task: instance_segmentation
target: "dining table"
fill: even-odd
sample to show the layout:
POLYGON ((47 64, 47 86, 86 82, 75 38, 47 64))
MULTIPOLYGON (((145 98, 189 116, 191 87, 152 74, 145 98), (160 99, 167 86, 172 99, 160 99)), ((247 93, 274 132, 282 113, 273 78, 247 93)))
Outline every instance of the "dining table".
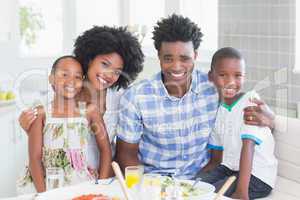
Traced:
MULTIPOLYGON (((82 195, 93 194, 103 194, 111 197, 115 197, 114 199, 126 200, 125 198, 120 185, 116 178, 110 178, 112 179, 98 180, 97 183, 94 181, 88 181, 80 183, 75 185, 64 187, 54 189, 41 193, 20 195, 15 197, 5 199, 9 200, 51 200, 55 199, 64 200, 70 200, 74 198, 82 195)), ((211 196, 203 198, 199 198, 199 200, 213 200, 216 194, 214 192, 211 196)), ((226 197, 222 196, 220 200, 230 200, 231 198, 226 197)), ((144 194, 139 194, 142 196, 148 196, 147 192, 144 194)), ((141 198, 136 198, 135 199, 133 195, 133 200, 141 200, 141 198)))

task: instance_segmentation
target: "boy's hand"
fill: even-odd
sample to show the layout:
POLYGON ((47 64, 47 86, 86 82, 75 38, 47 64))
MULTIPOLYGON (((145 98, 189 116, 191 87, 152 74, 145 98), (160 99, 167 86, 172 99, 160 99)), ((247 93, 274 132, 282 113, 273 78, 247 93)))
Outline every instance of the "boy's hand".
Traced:
POLYGON ((274 121, 275 115, 269 108, 262 100, 254 99, 252 100, 250 100, 258 106, 249 106, 244 109, 244 120, 245 124, 259 126, 266 126, 273 130, 274 126, 274 121))
POLYGON ((231 196, 231 198, 235 199, 248 200, 249 200, 249 197, 247 193, 244 194, 238 191, 235 191, 231 196))

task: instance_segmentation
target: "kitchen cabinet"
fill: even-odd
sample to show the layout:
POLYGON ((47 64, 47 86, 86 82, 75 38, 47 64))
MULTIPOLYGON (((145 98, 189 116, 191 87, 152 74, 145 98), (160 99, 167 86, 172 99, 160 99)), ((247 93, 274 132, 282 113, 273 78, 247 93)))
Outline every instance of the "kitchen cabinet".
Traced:
POLYGON ((0 144, 0 175, 1 179, 0 184, 0 198, 7 197, 16 196, 16 181, 22 169, 27 158, 27 136, 22 132, 20 126, 19 128, 17 117, 16 110, 15 106, 9 106, 5 107, 0 107, 0 131, 1 135, 0 144))

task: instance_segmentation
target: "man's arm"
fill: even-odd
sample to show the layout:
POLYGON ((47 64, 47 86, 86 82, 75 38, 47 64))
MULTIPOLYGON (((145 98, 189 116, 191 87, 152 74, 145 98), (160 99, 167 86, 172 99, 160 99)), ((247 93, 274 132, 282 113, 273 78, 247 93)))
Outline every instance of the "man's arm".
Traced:
POLYGON ((275 126, 274 119, 275 119, 275 115, 271 109, 261 100, 256 99, 250 100, 258 106, 249 106, 244 109, 244 120, 245 124, 249 125, 260 126, 266 126, 273 130, 275 126))
POLYGON ((116 157, 115 159, 119 164, 124 174, 125 170, 125 167, 130 166, 140 165, 140 162, 138 158, 138 144, 133 144, 125 142, 120 139, 117 139, 116 152, 116 157))

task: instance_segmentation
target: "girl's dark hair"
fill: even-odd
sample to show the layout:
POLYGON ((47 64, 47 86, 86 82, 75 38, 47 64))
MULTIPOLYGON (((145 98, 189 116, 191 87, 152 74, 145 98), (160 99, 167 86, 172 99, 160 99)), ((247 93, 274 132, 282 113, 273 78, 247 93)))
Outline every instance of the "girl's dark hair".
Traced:
POLYGON ((241 53, 236 49, 232 47, 223 47, 225 48, 221 48, 215 52, 212 58, 211 65, 211 69, 212 71, 215 67, 217 62, 218 61, 225 58, 232 58, 240 60, 242 60, 244 59, 241 53))
POLYGON ((143 67, 144 56, 141 50, 141 46, 136 37, 135 37, 124 27, 93 26, 94 27, 86 31, 76 39, 74 46, 74 54, 82 65, 84 70, 84 74, 86 75, 88 70, 89 64, 96 56, 101 55, 112 53, 118 53, 123 60, 124 65, 123 69, 122 74, 116 82, 112 87, 118 89, 123 88, 127 88, 130 83, 136 79, 138 73, 142 71, 143 67))
POLYGON ((68 58, 73 59, 77 61, 78 61, 76 57, 72 55, 65 55, 63 56, 62 56, 56 59, 53 64, 51 70, 51 74, 54 74, 56 70, 58 64, 61 60, 66 59, 68 58))
POLYGON ((153 35, 152 39, 154 40, 155 49, 156 48, 159 52, 161 45, 162 42, 171 42, 180 41, 187 42, 192 41, 194 49, 195 50, 197 50, 202 40, 201 39, 203 35, 201 32, 199 27, 188 18, 186 18, 180 15, 173 14, 167 18, 163 19, 162 20, 157 22, 157 26, 154 27, 153 35))

